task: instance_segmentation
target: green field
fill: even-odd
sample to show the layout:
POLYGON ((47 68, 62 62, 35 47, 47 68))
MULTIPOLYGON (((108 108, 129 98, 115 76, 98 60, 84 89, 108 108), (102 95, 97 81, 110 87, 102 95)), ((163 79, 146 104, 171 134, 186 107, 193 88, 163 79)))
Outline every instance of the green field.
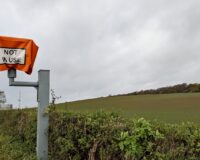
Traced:
POLYGON ((182 93, 180 94, 166 94, 144 95, 120 96, 108 97, 77 101, 58 104, 57 110, 63 111, 67 110, 72 111, 84 113, 93 112, 103 110, 103 111, 116 112, 123 116, 130 118, 139 117, 143 117, 150 120, 156 120, 166 122, 175 123, 191 121, 190 122, 200 123, 200 93, 182 93))

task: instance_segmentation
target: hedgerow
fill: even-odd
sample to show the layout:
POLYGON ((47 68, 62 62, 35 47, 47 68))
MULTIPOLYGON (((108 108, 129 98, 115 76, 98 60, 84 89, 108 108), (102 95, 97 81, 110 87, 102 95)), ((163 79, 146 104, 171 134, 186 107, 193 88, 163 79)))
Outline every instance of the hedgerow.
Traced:
MULTIPOLYGON (((123 118, 114 113, 99 112, 87 114, 80 114, 69 112, 57 112, 49 110, 49 159, 54 160, 134 160, 196 160, 200 159, 200 126, 192 123, 172 124, 167 124, 155 122, 150 122, 142 118, 131 120, 123 118)), ((36 141, 36 111, 22 110, 12 110, 8 111, 0 111, 0 159, 36 159, 35 155, 36 141)))

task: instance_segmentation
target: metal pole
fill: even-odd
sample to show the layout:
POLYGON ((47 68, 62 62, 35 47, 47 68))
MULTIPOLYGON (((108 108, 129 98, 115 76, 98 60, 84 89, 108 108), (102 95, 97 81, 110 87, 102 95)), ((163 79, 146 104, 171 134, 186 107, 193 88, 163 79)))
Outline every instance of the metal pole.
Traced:
POLYGON ((38 160, 47 160, 48 158, 48 114, 45 114, 45 112, 47 108, 49 105, 49 92, 50 88, 49 75, 49 70, 40 70, 38 73, 39 78, 38 95, 38 109, 37 128, 37 156, 38 160))
POLYGON ((37 159, 40 160, 48 160, 48 114, 46 113, 45 112, 47 108, 49 106, 49 102, 50 82, 49 80, 50 76, 50 71, 48 70, 40 70, 38 73, 38 82, 27 82, 15 81, 14 78, 16 78, 16 70, 14 69, 8 70, 9 86, 16 86, 31 87, 35 87, 37 90, 38 104, 37 131, 37 149, 36 147, 37 155, 37 159))

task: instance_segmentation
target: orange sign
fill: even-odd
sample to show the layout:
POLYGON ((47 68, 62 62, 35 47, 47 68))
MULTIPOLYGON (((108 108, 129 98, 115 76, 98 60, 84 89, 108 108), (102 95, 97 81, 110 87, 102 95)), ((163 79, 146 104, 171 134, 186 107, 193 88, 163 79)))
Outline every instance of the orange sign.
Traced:
POLYGON ((37 53, 38 49, 38 47, 34 42, 33 40, 29 39, 20 38, 8 37, 0 36, 0 71, 8 70, 11 69, 15 68, 16 70, 20 70, 26 72, 27 74, 31 74, 37 53))

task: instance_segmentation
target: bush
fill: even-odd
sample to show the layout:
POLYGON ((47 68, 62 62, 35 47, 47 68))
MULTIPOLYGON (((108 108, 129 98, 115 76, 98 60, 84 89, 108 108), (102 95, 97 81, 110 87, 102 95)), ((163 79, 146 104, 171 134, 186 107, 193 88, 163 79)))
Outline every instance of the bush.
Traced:
MULTIPOLYGON (((49 137, 49 159, 55 160, 67 160, 65 159, 75 160, 143 160, 147 159, 152 160, 198 160, 200 156, 200 126, 191 123, 175 124, 163 124, 156 122, 150 122, 142 118, 133 120, 128 120, 121 117, 114 113, 99 112, 92 114, 75 114, 70 112, 60 113, 54 111, 50 111, 49 116, 50 116, 49 137)), ((0 111, 0 129, 1 133, 0 138, 0 145, 2 146, 0 150, 0 159, 35 159, 36 135, 36 112, 32 110, 13 110, 11 111, 0 111), (13 153, 8 157, 2 157, 10 151, 13 153)))

